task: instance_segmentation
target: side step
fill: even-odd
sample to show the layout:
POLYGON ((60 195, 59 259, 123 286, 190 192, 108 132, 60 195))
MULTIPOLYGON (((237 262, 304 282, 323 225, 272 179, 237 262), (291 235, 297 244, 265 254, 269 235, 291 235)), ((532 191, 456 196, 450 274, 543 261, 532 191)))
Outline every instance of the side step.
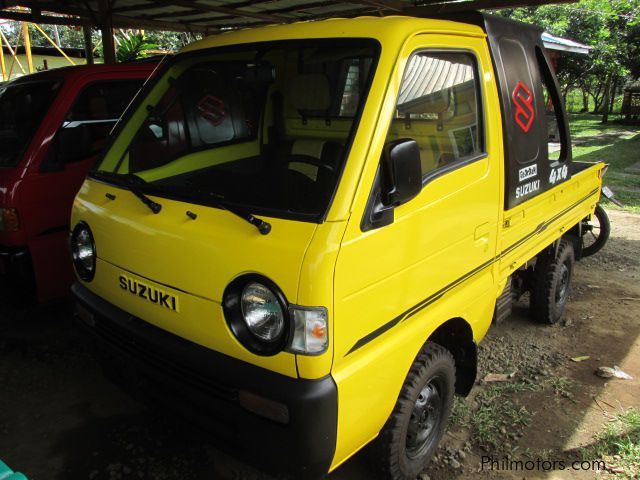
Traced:
POLYGON ((513 302, 512 287, 512 277, 510 276, 507 280, 507 282, 503 291, 497 299, 493 317, 493 324, 500 324, 511 315, 512 311, 513 302))

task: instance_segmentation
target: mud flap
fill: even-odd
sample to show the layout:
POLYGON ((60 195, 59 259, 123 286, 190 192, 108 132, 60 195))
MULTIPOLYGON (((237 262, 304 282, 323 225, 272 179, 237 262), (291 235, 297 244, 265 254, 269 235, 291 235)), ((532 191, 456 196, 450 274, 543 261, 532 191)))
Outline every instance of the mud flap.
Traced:
POLYGON ((505 287, 501 294, 497 299, 493 317, 493 324, 500 324, 510 316, 512 312, 513 297, 512 292, 512 277, 510 276, 507 280, 505 287))

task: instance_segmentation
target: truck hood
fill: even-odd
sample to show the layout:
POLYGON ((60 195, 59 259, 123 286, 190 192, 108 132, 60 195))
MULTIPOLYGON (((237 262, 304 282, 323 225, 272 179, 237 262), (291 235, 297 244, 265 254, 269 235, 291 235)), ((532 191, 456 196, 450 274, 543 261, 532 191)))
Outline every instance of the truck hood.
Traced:
POLYGON ((280 287, 290 303, 296 301, 300 271, 304 255, 317 227, 314 223, 268 218, 273 227, 269 235, 261 235, 255 227, 225 210, 150 196, 163 206, 160 214, 154 214, 129 190, 88 179, 84 183, 75 201, 71 227, 82 221, 87 222, 93 233, 98 259, 126 272, 178 291, 219 303, 229 282, 241 274, 256 273, 266 276, 280 287), (196 220, 187 216, 187 211, 196 213, 196 220))

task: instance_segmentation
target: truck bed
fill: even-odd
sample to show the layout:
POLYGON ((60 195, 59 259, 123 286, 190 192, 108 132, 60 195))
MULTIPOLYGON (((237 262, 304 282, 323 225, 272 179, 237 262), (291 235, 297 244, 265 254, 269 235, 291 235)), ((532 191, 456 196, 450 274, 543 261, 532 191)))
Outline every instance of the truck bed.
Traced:
POLYGON ((577 162, 572 165, 573 171, 570 179, 543 193, 503 213, 499 228, 498 269, 499 280, 504 280, 522 266, 593 212, 600 196, 604 163, 590 164, 577 162))

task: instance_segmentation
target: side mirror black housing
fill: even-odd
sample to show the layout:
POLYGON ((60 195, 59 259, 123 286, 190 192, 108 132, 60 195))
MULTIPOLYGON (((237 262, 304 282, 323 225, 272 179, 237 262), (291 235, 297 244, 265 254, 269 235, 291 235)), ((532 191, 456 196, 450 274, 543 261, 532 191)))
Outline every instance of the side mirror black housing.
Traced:
POLYGON ((422 189, 422 170, 419 146, 414 139, 399 139, 386 144, 383 153, 383 165, 384 177, 382 193, 382 200, 385 205, 394 206, 402 205, 417 196, 422 189))

